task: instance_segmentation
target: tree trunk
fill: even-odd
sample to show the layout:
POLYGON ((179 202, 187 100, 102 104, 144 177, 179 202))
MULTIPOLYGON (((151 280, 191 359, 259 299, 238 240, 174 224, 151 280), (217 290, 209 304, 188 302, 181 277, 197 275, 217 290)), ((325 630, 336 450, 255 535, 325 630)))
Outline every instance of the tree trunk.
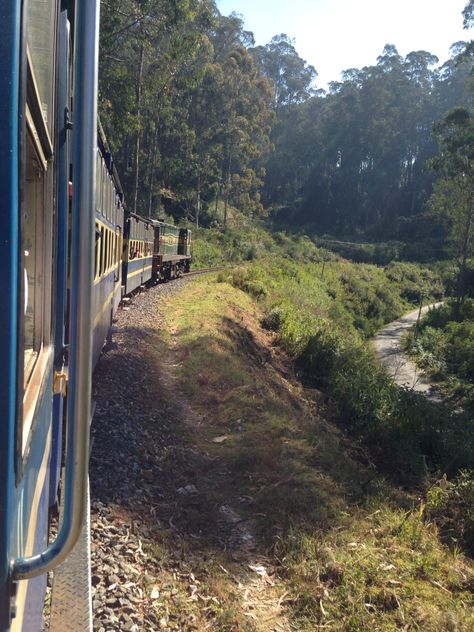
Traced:
POLYGON ((155 175, 156 153, 157 142, 158 130, 158 125, 155 121, 155 129, 153 134, 151 162, 149 184, 149 196, 148 213, 148 217, 151 218, 153 198, 154 179, 155 175))
POLYGON ((460 267, 458 277, 458 295, 457 300, 459 306, 464 302, 465 289, 465 282, 467 263, 470 251, 470 242, 471 226, 473 221, 474 209, 473 202, 471 202, 471 209, 467 219, 467 223, 465 227, 465 233, 463 239, 461 258, 460 267))
POLYGON ((229 150, 227 169, 225 181, 225 188, 224 211, 224 228, 227 224, 228 206, 228 202, 230 190, 231 178, 231 161, 232 159, 231 150, 229 150))
POLYGON ((138 78, 136 88, 136 96, 137 118, 138 122, 135 143, 134 175, 133 188, 133 212, 137 213, 138 186, 139 178, 139 158, 140 150, 141 128, 141 108, 142 92, 143 74, 144 52, 144 46, 142 42, 140 49, 138 78))
POLYGON ((199 220, 201 208, 201 175, 199 171, 198 175, 197 190, 197 196, 196 217, 196 228, 199 228, 199 220))

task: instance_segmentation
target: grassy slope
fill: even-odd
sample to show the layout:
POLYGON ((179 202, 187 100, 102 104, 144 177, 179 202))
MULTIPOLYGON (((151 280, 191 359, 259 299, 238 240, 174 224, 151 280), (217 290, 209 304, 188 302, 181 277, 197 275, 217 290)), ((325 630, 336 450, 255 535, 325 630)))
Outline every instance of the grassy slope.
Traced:
MULTIPOLYGON (((419 499, 386 484, 363 451, 350 442, 327 420, 335 412, 317 390, 302 388, 292 376, 291 360, 275 346, 276 337, 261 328, 263 297, 259 301, 229 284, 206 277, 189 286, 176 298, 166 301, 168 341, 173 340, 177 386, 186 396, 192 414, 198 421, 196 427, 183 430, 190 454, 188 465, 205 500, 194 504, 184 503, 185 519, 199 525, 208 534, 219 530, 214 508, 224 501, 235 507, 255 526, 259 549, 270 555, 286 585, 285 599, 296 630, 471 630, 474 626, 472 591, 474 579, 472 565, 457 552, 451 553, 438 539, 435 525, 423 521, 424 506, 419 499), (228 437, 221 443, 213 443, 214 437, 228 437)), ((241 610, 235 587, 227 575, 214 574, 211 587, 225 605, 220 613, 220 630, 254 630, 241 610)), ((313 317, 327 317, 324 310, 313 317)))

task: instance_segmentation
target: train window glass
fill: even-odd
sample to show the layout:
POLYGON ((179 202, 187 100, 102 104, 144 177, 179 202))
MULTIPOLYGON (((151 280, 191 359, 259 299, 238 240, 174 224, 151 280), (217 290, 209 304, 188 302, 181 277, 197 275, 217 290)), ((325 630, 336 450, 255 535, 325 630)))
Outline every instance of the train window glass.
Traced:
POLYGON ((106 176, 105 178, 106 171, 104 163, 102 162, 101 184, 101 211, 102 215, 105 215, 106 199, 106 176))
POLYGON ((43 250, 45 239, 44 229, 45 175, 29 134, 28 133, 26 147, 26 176, 25 199, 23 222, 23 245, 25 266, 24 273, 25 298, 24 303, 24 356, 25 380, 27 381, 40 351, 42 343, 43 318, 42 299, 44 293, 43 250))
POLYGON ((109 176, 108 182, 109 184, 108 209, 108 217, 109 221, 112 221, 112 214, 113 194, 113 190, 112 183, 109 176))
POLYGON ((103 186, 102 189, 103 193, 102 202, 102 213, 105 217, 107 216, 108 194, 107 185, 108 181, 107 174, 107 170, 105 162, 103 160, 102 165, 103 186))
POLYGON ((104 180, 105 184, 104 189, 105 196, 104 203, 104 215, 108 220, 109 210, 109 182, 107 172, 108 171, 104 170, 104 180))
POLYGON ((96 159, 96 209, 99 210, 101 206, 100 199, 100 186, 99 186, 101 170, 101 157, 99 152, 97 152, 96 159))
POLYGON ((105 231, 103 226, 101 226, 101 228, 100 235, 101 233, 100 242, 100 258, 99 273, 99 277, 101 277, 103 273, 104 269, 104 261, 105 239, 105 231))
POLYGON ((108 261, 109 241, 109 231, 106 227, 105 232, 105 239, 104 260, 104 272, 107 272, 108 268, 108 261))
POLYGON ((99 264, 100 242, 100 230, 98 222, 96 222, 95 246, 95 259, 94 274, 94 278, 97 279, 99 275, 99 264))
POLYGON ((109 221, 112 221, 112 217, 113 199, 113 186, 111 181, 109 177, 109 189, 108 210, 108 217, 109 221))
POLYGON ((42 114, 48 129, 51 135, 53 120, 53 80, 54 64, 53 62, 56 20, 56 0, 28 0, 28 32, 27 41, 36 84, 40 97, 42 114))

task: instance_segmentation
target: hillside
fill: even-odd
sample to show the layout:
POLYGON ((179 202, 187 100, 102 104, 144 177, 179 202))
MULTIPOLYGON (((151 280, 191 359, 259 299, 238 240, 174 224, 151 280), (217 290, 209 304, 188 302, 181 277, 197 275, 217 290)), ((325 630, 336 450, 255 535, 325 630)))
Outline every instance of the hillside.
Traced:
POLYGON ((222 280, 210 275, 174 287, 156 288, 136 298, 131 308, 119 315, 115 348, 101 360, 96 383, 98 401, 103 402, 96 414, 93 471, 97 469, 92 497, 98 561, 94 602, 100 620, 117 601, 116 620, 126 621, 126 602, 133 600, 133 621, 164 630, 214 630, 222 632, 418 629, 429 631, 472 629, 474 567, 456 547, 452 551, 442 543, 418 489, 403 489, 386 480, 362 443, 353 440, 339 427, 339 412, 325 392, 299 381, 292 358, 278 345, 278 335, 263 328, 264 314, 258 299, 222 280), (124 553, 116 567, 101 563, 100 553, 109 540, 124 553), (116 371, 127 377, 120 394, 109 390, 116 371), (141 400, 134 403, 126 394, 140 388, 141 400), (118 590, 129 585, 127 598, 118 590))

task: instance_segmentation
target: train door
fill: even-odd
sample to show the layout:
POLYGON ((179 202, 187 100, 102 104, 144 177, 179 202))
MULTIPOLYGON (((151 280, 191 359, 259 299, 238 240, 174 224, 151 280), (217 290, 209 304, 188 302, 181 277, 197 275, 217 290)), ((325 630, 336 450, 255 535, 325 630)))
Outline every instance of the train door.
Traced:
MULTIPOLYGON (((56 542, 48 546, 48 512, 51 496, 54 396, 63 392, 64 381, 55 372, 55 367, 61 367, 65 300, 64 291, 66 244, 61 254, 57 236, 68 228, 58 221, 59 198, 63 198, 62 211, 67 212, 67 180, 62 189, 56 187, 59 177, 68 176, 67 158, 56 141, 58 120, 66 127, 66 111, 56 117, 56 99, 63 88, 58 82, 58 26, 67 22, 58 0, 0 0, 2 35, 0 44, 0 212, 0 478, 0 632, 33 632, 41 629, 47 571, 58 565, 73 547, 84 512, 87 436, 77 418, 85 419, 84 408, 89 412, 90 370, 76 369, 70 382, 70 408, 78 412, 69 423, 65 493, 67 511, 56 542), (83 401, 76 398, 80 381, 83 385, 83 401), (67 161, 61 175, 58 170, 58 159, 67 161), (81 473, 74 488, 71 484, 75 473, 81 473), (63 288, 62 293, 56 292, 59 282, 63 288), (59 256, 62 260, 61 270, 57 263, 59 256), (60 348, 55 354, 55 342, 60 348)), ((73 206, 76 225, 73 252, 79 252, 76 242, 84 243, 79 261, 73 263, 73 277, 80 280, 71 300, 75 315, 70 353, 80 368, 90 366, 90 353, 85 342, 90 331, 90 308, 78 304, 78 296, 87 296, 92 256, 92 224, 78 212, 79 200, 90 203, 88 191, 82 183, 73 206), (81 316, 85 324, 78 336, 76 324, 81 316)), ((97 56, 97 4, 85 1, 76 15, 84 45, 79 50, 77 68, 82 69, 82 85, 94 83, 97 56)), ((96 92, 88 86, 77 99, 80 123, 74 123, 79 130, 95 130, 96 92)), ((94 134, 86 133, 84 142, 75 144, 79 164, 78 181, 93 184, 93 177, 84 166, 95 142, 94 134)))
MULTIPOLYGON (((55 135, 55 94, 58 6, 56 0, 31 0, 27 3, 2 2, 2 39, 0 44, 2 112, 0 119, 0 136, 8 149, 8 155, 2 155, 2 177, 6 172, 8 179, 0 187, 9 200, 2 199, 2 245, 9 244, 0 253, 10 274, 1 287, 2 312, 8 312, 1 332, 11 340, 0 342, 0 350, 5 369, 1 377, 0 396, 7 408, 0 411, 1 426, 2 464, 0 500, 5 511, 1 518, 1 562, 3 574, 0 584, 3 593, 9 580, 5 573, 5 563, 9 559, 34 555, 45 547, 47 538, 52 421, 54 347, 53 317, 55 304, 53 288, 55 249, 53 240, 56 228, 54 143, 55 135)), ((16 611, 11 629, 39 629, 46 578, 42 577, 28 582, 20 582, 14 595, 10 594, 8 605, 2 594, 0 629, 9 629, 9 620, 16 611)))

